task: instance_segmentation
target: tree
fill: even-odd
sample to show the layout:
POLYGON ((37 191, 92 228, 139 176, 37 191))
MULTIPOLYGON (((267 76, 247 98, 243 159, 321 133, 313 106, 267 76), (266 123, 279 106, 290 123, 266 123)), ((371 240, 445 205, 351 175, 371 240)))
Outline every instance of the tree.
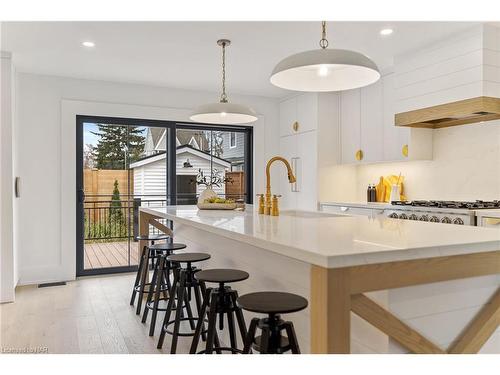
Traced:
POLYGON ((223 157, 223 148, 224 132, 220 131, 206 131, 206 137, 208 142, 209 148, 209 152, 213 155, 217 157, 223 157))
POLYGON ((120 196, 120 192, 118 186, 119 184, 117 180, 115 180, 112 195, 109 211, 110 217, 110 222, 114 224, 115 235, 121 231, 121 228, 124 223, 123 216, 122 208, 122 204, 120 196))
POLYGON ((87 169, 91 169, 95 168, 95 157, 94 146, 91 144, 86 144, 84 145, 83 158, 84 168, 87 169))
POLYGON ((145 139, 143 134, 143 130, 136 126, 129 126, 105 124, 97 124, 98 132, 91 132, 99 137, 98 144, 92 149, 97 169, 110 169, 119 170, 128 169, 129 164, 139 159, 144 151, 145 139))

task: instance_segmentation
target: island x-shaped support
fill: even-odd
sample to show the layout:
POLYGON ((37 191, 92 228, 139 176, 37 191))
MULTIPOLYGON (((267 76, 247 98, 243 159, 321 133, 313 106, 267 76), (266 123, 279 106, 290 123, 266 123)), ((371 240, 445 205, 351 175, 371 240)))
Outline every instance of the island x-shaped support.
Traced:
MULTIPOLYGON (((150 225, 154 227, 165 234, 169 235, 173 239, 173 234, 172 230, 157 220, 160 219, 159 217, 142 211, 140 211, 139 216, 139 235, 144 236, 149 235, 149 227, 150 225)), ((144 247, 148 245, 148 241, 142 241, 144 240, 138 242, 138 249, 137 247, 138 255, 138 259, 141 258, 144 247)), ((149 282, 149 272, 146 275, 146 281, 149 282)), ((147 298, 147 293, 145 293, 143 298, 147 298)), ((146 271, 147 267, 144 268, 146 271)))
POLYGON ((367 297, 362 293, 444 281, 496 274, 500 274, 500 251, 487 252, 364 265, 340 268, 325 268, 313 265, 311 271, 311 353, 350 353, 350 312, 353 312, 377 328, 413 353, 477 353, 497 328, 500 322, 500 287, 488 302, 447 350, 442 349, 403 322, 388 311, 367 297))

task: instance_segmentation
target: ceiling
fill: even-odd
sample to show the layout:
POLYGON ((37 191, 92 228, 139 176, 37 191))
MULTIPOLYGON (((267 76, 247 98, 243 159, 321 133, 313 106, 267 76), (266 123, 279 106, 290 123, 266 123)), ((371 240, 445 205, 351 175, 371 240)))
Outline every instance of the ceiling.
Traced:
MULTIPOLYGON (((233 42, 227 50, 227 93, 250 94, 276 98, 286 96, 289 92, 272 86, 269 82, 269 76, 275 64, 288 55, 302 51, 317 48, 320 37, 320 22, 2 22, 1 49, 12 52, 17 71, 100 80, 127 82, 206 91, 218 91, 220 86, 220 48, 216 44, 216 39, 227 38, 233 42), (82 47, 81 43, 87 40, 95 42, 95 48, 82 47)), ((366 54, 376 62, 381 70, 390 69, 395 55, 417 49, 452 34, 470 28, 478 23, 469 22, 327 22, 330 47, 352 49, 366 54), (387 26, 395 29, 392 35, 383 37, 378 32, 387 26)))

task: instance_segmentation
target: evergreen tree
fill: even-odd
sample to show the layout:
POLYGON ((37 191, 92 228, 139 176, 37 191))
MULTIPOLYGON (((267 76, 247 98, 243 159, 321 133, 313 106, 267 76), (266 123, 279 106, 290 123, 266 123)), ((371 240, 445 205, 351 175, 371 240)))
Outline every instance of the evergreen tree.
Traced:
POLYGON ((92 150, 97 169, 107 169, 120 170, 127 169, 131 162, 138 160, 141 156, 144 150, 145 138, 143 134, 143 130, 136 126, 128 126, 104 124, 97 124, 98 132, 91 132, 99 137, 98 143, 92 150))
POLYGON ((122 225, 124 224, 122 208, 122 203, 120 197, 120 192, 118 186, 119 185, 117 180, 115 180, 114 185, 110 206, 109 211, 110 216, 110 220, 114 228, 114 233, 112 234, 116 236, 116 234, 121 232, 122 225))

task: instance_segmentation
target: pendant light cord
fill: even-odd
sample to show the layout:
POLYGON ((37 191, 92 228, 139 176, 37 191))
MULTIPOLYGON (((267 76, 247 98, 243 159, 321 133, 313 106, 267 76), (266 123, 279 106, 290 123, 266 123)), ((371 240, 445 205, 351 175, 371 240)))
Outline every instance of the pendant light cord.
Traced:
POLYGON ((322 21, 322 38, 319 42, 319 44, 322 49, 326 49, 327 48, 329 43, 327 39, 326 38, 326 21, 322 21))
POLYGON ((228 101, 226 91, 226 87, 225 83, 226 79, 225 74, 226 76, 225 67, 225 51, 226 43, 223 42, 222 45, 222 91, 220 101, 222 103, 227 103, 228 101))

